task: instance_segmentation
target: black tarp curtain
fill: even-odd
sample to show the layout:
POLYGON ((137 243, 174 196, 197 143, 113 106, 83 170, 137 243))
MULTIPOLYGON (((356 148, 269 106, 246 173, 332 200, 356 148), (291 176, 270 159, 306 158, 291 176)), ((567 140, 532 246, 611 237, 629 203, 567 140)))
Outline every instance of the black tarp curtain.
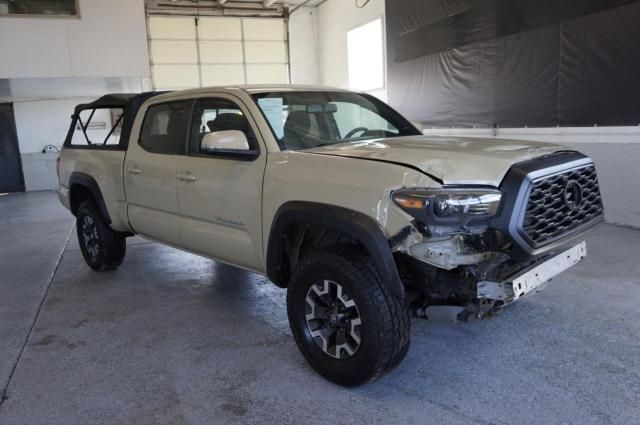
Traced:
POLYGON ((386 0, 387 74, 389 102, 411 119, 420 121, 427 126, 448 127, 519 127, 640 125, 640 0, 386 0))

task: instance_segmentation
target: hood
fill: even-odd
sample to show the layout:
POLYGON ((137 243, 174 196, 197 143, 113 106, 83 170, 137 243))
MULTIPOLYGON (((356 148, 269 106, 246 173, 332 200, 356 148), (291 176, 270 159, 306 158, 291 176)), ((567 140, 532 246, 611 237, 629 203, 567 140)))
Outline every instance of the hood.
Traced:
POLYGON ((344 143, 310 149, 303 151, 307 153, 346 157, 381 161, 400 164, 418 169, 445 184, 468 184, 498 186, 510 167, 515 163, 567 149, 550 143, 497 139, 415 136, 409 136, 344 143))

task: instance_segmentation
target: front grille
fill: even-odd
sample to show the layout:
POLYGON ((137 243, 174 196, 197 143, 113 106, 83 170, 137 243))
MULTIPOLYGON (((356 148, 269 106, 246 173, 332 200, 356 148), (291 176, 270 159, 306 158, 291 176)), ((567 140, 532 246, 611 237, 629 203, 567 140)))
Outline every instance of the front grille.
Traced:
POLYGON ((537 248, 560 238, 586 225, 603 214, 603 207, 596 174, 595 167, 591 164, 586 166, 536 180, 532 184, 524 216, 522 229, 532 245, 537 248), (582 198, 581 202, 576 206, 576 187, 576 183, 581 188, 582 198))

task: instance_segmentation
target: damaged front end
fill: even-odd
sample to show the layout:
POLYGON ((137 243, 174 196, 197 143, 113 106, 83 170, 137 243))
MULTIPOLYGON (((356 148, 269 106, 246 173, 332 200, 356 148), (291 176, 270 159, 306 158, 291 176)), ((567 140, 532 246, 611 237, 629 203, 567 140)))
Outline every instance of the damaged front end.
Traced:
POLYGON ((437 317, 452 320, 466 320, 471 317, 480 318, 540 288, 553 277, 580 261, 586 254, 586 244, 578 239, 584 231, 603 220, 603 210, 594 166, 589 158, 574 152, 563 152, 517 164, 509 170, 500 188, 476 187, 445 187, 438 189, 403 189, 392 193, 392 201, 413 218, 410 225, 390 240, 400 275, 410 296, 411 304, 416 315, 431 318, 437 317))
POLYGON ((416 315, 431 318, 435 317, 462 320, 472 317, 482 317, 499 304, 498 300, 481 299, 477 295, 477 282, 501 274, 502 269, 509 266, 510 258, 507 254, 509 240, 498 232, 489 229, 490 220, 497 213, 502 195, 499 190, 488 188, 453 188, 449 189, 407 189, 394 192, 392 198, 393 202, 414 218, 412 224, 390 240, 399 271, 411 300, 411 304, 416 315))
POLYGON ((540 289, 552 278, 586 257, 586 243, 581 242, 564 251, 522 261, 514 260, 508 253, 510 249, 510 241, 496 230, 488 229, 483 235, 455 235, 445 238, 426 238, 415 231, 394 247, 394 253, 400 274, 409 295, 414 315, 430 319, 450 321, 466 321, 471 318, 480 318, 496 311, 530 293, 540 289))
POLYGON ((392 247, 400 275, 405 285, 415 315, 422 317, 465 321, 471 317, 480 318, 510 301, 505 298, 478 297, 479 282, 492 281, 503 281, 504 277, 524 266, 512 260, 507 253, 509 240, 497 232, 490 230, 477 234, 426 235, 415 227, 411 226, 404 231, 409 234, 399 243, 392 247))

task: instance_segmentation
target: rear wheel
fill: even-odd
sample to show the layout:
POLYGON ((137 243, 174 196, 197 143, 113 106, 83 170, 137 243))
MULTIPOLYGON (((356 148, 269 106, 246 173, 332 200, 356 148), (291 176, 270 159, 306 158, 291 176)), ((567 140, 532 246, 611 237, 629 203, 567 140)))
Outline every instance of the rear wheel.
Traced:
POLYGON ((383 375, 398 365, 407 353, 410 337, 410 316, 405 300, 394 297, 382 281, 373 261, 358 248, 350 246, 340 246, 327 251, 314 252, 305 257, 294 270, 287 296, 288 316, 293 335, 304 357, 316 371, 329 380, 341 385, 350 386, 360 385, 383 375))
POLYGON ((88 200, 81 203, 77 210, 76 219, 76 227, 78 240, 82 254, 87 264, 93 269, 99 271, 111 270, 116 268, 123 262, 126 252, 126 240, 124 234, 114 231, 106 224, 94 205, 91 201, 88 200))

